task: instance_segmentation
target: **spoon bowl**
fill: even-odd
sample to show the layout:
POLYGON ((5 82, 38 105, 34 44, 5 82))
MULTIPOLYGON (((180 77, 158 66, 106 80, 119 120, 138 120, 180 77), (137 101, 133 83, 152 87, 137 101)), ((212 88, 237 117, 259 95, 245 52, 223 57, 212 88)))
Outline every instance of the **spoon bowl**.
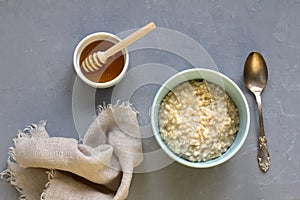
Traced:
POLYGON ((267 83, 268 77, 268 73, 267 66, 264 59, 260 53, 256 52, 251 52, 246 60, 244 70, 244 79, 246 86, 251 92, 256 93, 261 93, 265 87, 267 83))

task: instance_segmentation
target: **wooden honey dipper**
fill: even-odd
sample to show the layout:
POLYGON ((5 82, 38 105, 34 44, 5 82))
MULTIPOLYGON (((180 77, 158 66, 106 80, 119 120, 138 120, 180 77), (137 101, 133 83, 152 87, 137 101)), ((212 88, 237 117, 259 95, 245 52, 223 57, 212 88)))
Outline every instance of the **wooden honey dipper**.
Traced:
POLYGON ((150 23, 128 36, 124 39, 117 43, 113 46, 107 50, 103 52, 99 51, 88 56, 82 63, 82 68, 83 68, 85 72, 94 72, 100 69, 106 63, 107 59, 119 51, 123 49, 142 37, 144 36, 155 28, 156 28, 156 26, 154 22, 150 22, 150 23))

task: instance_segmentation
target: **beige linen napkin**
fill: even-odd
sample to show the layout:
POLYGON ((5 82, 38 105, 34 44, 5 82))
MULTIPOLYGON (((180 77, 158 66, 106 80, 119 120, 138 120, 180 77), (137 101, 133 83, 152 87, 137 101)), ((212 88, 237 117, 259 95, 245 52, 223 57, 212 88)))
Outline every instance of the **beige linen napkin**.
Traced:
POLYGON ((46 123, 41 121, 39 125, 33 125, 19 132, 18 136, 14 139, 15 147, 11 147, 9 152, 10 156, 8 160, 8 169, 1 173, 1 177, 7 179, 21 194, 20 199, 34 200, 38 199, 51 200, 104 200, 108 199, 121 200, 127 197, 132 177, 133 168, 140 164, 143 159, 141 139, 135 111, 132 108, 128 102, 121 105, 100 107, 100 112, 88 129, 81 144, 77 139, 70 138, 50 137, 45 129, 46 123))

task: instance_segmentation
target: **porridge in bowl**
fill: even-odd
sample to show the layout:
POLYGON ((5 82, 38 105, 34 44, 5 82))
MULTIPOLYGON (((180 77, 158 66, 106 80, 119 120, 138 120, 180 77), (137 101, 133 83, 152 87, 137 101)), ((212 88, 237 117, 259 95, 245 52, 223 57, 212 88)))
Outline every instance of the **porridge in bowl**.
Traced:
POLYGON ((238 110, 231 98, 220 86, 203 80, 192 80, 180 84, 170 91, 168 93, 161 102, 158 119, 159 125, 159 129, 162 139, 173 152, 186 160, 194 162, 208 161, 218 157, 227 151, 233 142, 239 127, 239 117, 238 110))

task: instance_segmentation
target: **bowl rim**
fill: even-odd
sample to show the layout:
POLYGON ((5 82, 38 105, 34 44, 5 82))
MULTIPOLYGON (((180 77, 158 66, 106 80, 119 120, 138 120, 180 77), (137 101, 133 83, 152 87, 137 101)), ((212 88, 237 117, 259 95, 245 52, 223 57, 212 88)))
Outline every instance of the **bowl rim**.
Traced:
POLYGON ((81 54, 83 49, 89 44, 95 41, 105 38, 112 38, 112 39, 117 41, 121 41, 121 39, 117 36, 111 33, 105 32, 97 32, 89 34, 82 39, 80 41, 77 45, 74 51, 73 56, 73 66, 76 72, 76 73, 83 82, 92 87, 97 88, 108 88, 113 86, 120 82, 125 75, 126 72, 128 68, 129 62, 129 54, 127 48, 124 48, 122 51, 124 56, 124 60, 125 60, 123 68, 120 74, 112 80, 107 82, 101 83, 97 83, 87 79, 81 71, 79 63, 80 54, 81 54))
MULTIPOLYGON (((174 75, 167 80, 163 83, 157 92, 154 98, 151 110, 151 122, 153 133, 158 143, 165 153, 171 158, 175 161, 189 167, 198 168, 208 168, 216 166, 221 164, 227 161, 235 155, 240 149, 244 143, 248 135, 250 124, 250 115, 249 106, 247 101, 243 93, 236 83, 228 77, 220 72, 204 68, 195 68, 191 69, 188 69, 180 72, 174 75), (171 90, 165 86, 173 80, 177 78, 191 72, 199 72, 210 73, 216 75, 229 82, 239 94, 242 98, 242 102, 246 109, 246 121, 245 132, 242 136, 241 140, 231 152, 224 157, 218 160, 217 159, 221 157, 208 161, 202 162, 192 162, 184 159, 178 156, 171 150, 169 148, 162 139, 160 135, 159 130, 156 130, 155 117, 156 119, 155 112, 160 94, 164 89, 171 90)), ((191 80, 195 80, 193 79, 186 79, 186 81, 191 80)), ((182 81, 176 85, 183 83, 182 81)), ((175 85, 173 88, 177 86, 175 85)))

